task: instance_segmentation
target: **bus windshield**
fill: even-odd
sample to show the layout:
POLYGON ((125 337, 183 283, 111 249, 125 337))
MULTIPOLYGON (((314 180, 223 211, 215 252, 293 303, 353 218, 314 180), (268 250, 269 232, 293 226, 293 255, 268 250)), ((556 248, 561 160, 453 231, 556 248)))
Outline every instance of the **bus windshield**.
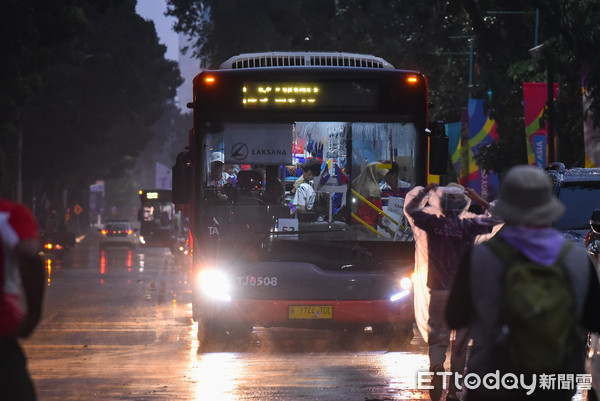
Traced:
POLYGON ((227 239, 259 235, 285 240, 368 241, 412 241, 412 236, 403 212, 404 196, 415 185, 417 128, 411 122, 295 121, 290 123, 246 123, 234 122, 206 123, 202 126, 204 139, 205 161, 197 185, 203 187, 204 209, 204 227, 209 227, 209 235, 227 239))

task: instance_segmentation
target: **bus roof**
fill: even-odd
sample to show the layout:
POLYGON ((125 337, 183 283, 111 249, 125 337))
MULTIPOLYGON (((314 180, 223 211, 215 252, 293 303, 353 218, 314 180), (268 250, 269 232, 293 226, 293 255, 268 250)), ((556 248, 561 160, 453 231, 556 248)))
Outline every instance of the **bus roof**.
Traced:
POLYGON ((383 59, 375 56, 362 54, 339 52, 263 52, 259 53, 247 53, 234 56, 229 59, 220 65, 219 69, 240 69, 255 68, 278 67, 305 67, 309 66, 328 67, 379 68, 388 69, 395 69, 392 65, 383 59))

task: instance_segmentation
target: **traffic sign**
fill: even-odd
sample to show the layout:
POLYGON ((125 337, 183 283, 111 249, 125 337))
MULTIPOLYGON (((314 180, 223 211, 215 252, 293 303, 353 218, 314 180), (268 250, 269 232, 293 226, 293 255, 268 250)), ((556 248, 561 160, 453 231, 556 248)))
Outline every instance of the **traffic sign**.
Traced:
POLYGON ((78 215, 83 211, 83 208, 78 204, 77 203, 74 207, 74 212, 77 216, 78 215))

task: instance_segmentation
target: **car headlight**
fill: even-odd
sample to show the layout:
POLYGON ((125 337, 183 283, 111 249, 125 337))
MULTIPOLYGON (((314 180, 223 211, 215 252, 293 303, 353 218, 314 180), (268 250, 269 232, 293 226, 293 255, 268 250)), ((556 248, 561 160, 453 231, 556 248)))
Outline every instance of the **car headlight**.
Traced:
POLYGON ((214 269, 208 269, 200 271, 198 279, 198 284, 202 292, 208 297, 212 299, 225 301, 229 301, 232 299, 230 293, 231 285, 228 277, 223 271, 214 269))

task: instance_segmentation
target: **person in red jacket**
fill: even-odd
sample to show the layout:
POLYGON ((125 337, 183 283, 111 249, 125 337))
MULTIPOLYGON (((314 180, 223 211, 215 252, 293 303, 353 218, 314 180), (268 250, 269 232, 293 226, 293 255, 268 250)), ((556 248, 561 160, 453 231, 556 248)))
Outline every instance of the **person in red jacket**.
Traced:
POLYGON ((36 399, 34 386, 26 366, 26 359, 17 339, 30 336, 41 319, 43 295, 45 286, 45 269, 39 253, 39 231, 37 223, 31 211, 23 205, 0 198, 0 400, 18 401, 23 400, 31 401, 36 399), (26 309, 22 311, 20 306, 20 288, 23 288, 26 309))

